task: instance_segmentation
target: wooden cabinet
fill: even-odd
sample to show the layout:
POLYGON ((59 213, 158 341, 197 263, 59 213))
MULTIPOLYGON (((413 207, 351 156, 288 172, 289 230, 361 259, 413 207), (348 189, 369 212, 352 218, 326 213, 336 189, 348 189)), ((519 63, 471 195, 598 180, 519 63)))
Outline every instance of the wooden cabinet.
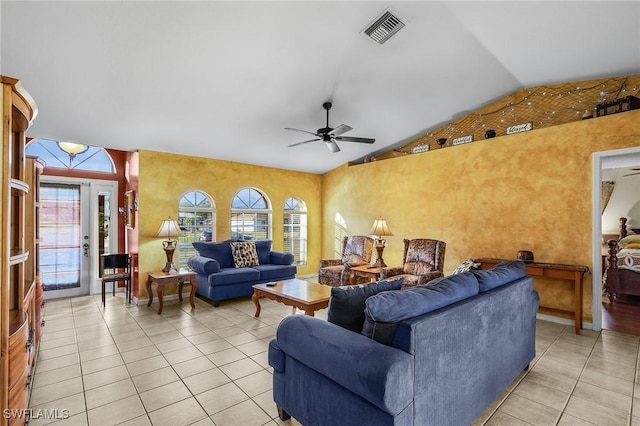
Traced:
MULTIPOLYGON (((3 119, 1 160, 3 173, 2 178, 0 217, 1 221, 0 236, 2 242, 0 249, 0 409, 27 409, 30 376, 34 361, 35 347, 36 295, 35 286, 38 268, 36 251, 37 217, 34 198, 35 166, 33 162, 27 171, 25 155, 26 133, 37 113, 35 102, 14 78, 0 76, 2 87, 0 98, 3 119)), ((0 424, 24 424, 24 418, 6 418, 3 414, 0 418, 0 424)))

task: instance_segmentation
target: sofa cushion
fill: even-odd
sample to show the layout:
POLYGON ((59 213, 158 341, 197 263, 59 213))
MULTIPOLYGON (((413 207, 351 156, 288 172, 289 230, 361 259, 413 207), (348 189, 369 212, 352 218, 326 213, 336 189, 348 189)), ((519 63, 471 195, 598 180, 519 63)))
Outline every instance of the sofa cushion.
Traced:
POLYGON ((256 240, 255 243, 259 264, 271 263, 270 256, 271 249, 272 245, 272 240, 256 240))
POLYGON ((251 241, 252 242, 231 242, 230 244, 235 267, 238 268, 250 267, 254 266, 259 265, 259 261, 257 252, 255 242, 251 241))
POLYGON ((220 268, 220 265, 218 261, 214 259, 202 256, 193 256, 187 261, 188 265, 194 272, 206 275, 213 273, 219 272, 220 268))
POLYGON ((436 279, 423 286, 419 286, 397 292, 383 292, 368 298, 365 302, 365 319, 362 334, 375 340, 388 345, 392 343, 398 323, 406 319, 419 316, 478 294, 479 285, 475 276, 469 273, 465 273, 436 279))
POLYGON ((251 268, 260 271, 260 281, 271 280, 279 280, 284 279, 291 278, 295 275, 297 271, 297 267, 294 265, 285 265, 265 264, 260 264, 251 268))
POLYGON ((493 268, 488 270, 471 271, 471 273, 475 275, 479 283, 479 291, 484 292, 503 285, 520 278, 524 277, 526 274, 526 267, 524 261, 505 261, 500 263, 493 268))
POLYGON ((231 246, 229 241, 223 241, 221 242, 193 242, 192 244, 199 255, 217 260, 220 264, 220 268, 230 268, 234 267, 233 257, 231 251, 231 246))
POLYGON ((208 275, 208 282, 210 286, 226 285, 249 282, 256 282, 260 280, 260 273, 258 270, 251 268, 236 268, 233 267, 221 269, 218 273, 208 275))
POLYGON ((402 279, 395 279, 397 280, 382 281, 372 284, 361 286, 335 287, 331 289, 331 297, 328 310, 328 321, 347 329, 359 333, 362 329, 365 319, 364 308, 365 310, 365 302, 367 298, 383 291, 395 290, 399 290, 402 284, 402 279))

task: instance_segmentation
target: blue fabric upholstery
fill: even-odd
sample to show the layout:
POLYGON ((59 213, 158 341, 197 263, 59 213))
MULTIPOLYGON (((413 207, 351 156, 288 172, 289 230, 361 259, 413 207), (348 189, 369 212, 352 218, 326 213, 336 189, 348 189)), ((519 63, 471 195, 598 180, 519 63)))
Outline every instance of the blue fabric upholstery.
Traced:
POLYGON ((187 264, 194 272, 203 274, 207 275, 221 271, 220 270, 220 265, 217 260, 201 256, 194 256, 188 260, 187 264))
POLYGON ((200 256, 216 259, 220 264, 220 268, 231 268, 235 266, 234 263, 231 248, 230 241, 225 241, 221 242, 192 242, 193 246, 200 256))
POLYGON ((260 272, 260 281, 274 281, 281 280, 283 276, 291 276, 296 274, 297 270, 295 265, 262 264, 261 264, 252 268, 260 272))
POLYGON ((254 241, 260 264, 267 264, 272 263, 270 257, 272 242, 271 240, 257 240, 254 241))
POLYGON ((372 284, 361 286, 332 287, 330 300, 327 317, 328 321, 352 331, 359 333, 362 329, 365 319, 365 302, 367 298, 383 291, 400 290, 404 280, 400 279, 384 281, 372 284))
POLYGON ((474 295, 478 294, 478 280, 471 274, 459 274, 433 280, 426 285, 413 287, 402 291, 381 293, 366 300, 365 319, 362 334, 382 343, 391 344, 399 321, 422 315, 474 295))
POLYGON ((271 251, 271 240, 258 240, 254 241, 258 258, 260 265, 239 268, 235 267, 230 240, 221 242, 196 242, 192 243, 199 255, 189 259, 188 264, 197 275, 197 294, 213 301, 214 306, 218 305, 221 300, 251 295, 253 291, 253 285, 266 282, 290 279, 294 278, 298 268, 292 264, 294 259, 292 254, 271 251))
POLYGON ((505 284, 526 275, 526 267, 523 261, 505 261, 500 263, 491 269, 487 270, 479 270, 471 271, 477 278, 480 287, 479 291, 484 292, 505 284))
MULTIPOLYGON (((470 274, 464 279, 456 278, 453 284, 441 280, 438 289, 426 295, 422 289, 383 292, 368 298, 366 305, 373 299, 391 294, 408 293, 409 311, 416 311, 415 297, 422 296, 423 300, 433 297, 429 302, 432 308, 440 305, 445 297, 452 297, 451 304, 399 321, 391 347, 339 326, 313 317, 292 314, 279 324, 276 338, 270 342, 268 358, 273 370, 273 397, 276 405, 306 426, 345 425, 391 425, 450 426, 469 425, 512 383, 535 357, 535 318, 539 302, 531 277, 523 277, 481 293, 474 275, 470 274), (474 288, 476 294, 452 301, 474 288)), ((395 318, 393 308, 385 318, 395 318)), ((405 310, 401 305, 393 305, 400 310, 405 310)))
POLYGON ((290 265, 294 262, 294 258, 293 254, 273 251, 270 254, 270 262, 265 262, 280 265, 290 265))
POLYGON ((254 268, 224 268, 217 273, 213 273, 208 276, 208 281, 210 286, 223 285, 227 285, 231 284, 251 281, 255 283, 255 282, 260 280, 260 272, 254 268))

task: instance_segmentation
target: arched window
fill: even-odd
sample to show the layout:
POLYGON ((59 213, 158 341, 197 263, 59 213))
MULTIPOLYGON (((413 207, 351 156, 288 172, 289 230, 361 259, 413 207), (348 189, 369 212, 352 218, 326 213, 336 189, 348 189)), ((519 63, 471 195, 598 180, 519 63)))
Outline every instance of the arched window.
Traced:
POLYGON ((112 159, 105 149, 97 146, 59 142, 47 139, 34 139, 26 146, 25 153, 26 155, 38 157, 46 163, 46 167, 104 172, 109 173, 116 173, 115 167, 112 159))
POLYGON ((336 213, 334 221, 334 253, 337 258, 342 258, 343 244, 344 237, 348 236, 346 221, 344 219, 339 213, 336 213))
POLYGON ((271 208, 266 196, 258 190, 253 188, 244 188, 237 192, 232 201, 231 208, 231 240, 263 240, 270 239, 271 208))
POLYGON ((307 213, 305 203, 299 199, 294 197, 289 197, 284 204, 284 251, 294 255, 294 263, 298 265, 306 265, 307 261, 307 213))
POLYGON ((187 268, 188 259, 197 254, 191 243, 197 241, 215 241, 215 207, 210 197, 206 194, 200 191, 189 191, 183 195, 179 202, 178 211, 178 223, 184 234, 179 240, 179 268, 187 268))

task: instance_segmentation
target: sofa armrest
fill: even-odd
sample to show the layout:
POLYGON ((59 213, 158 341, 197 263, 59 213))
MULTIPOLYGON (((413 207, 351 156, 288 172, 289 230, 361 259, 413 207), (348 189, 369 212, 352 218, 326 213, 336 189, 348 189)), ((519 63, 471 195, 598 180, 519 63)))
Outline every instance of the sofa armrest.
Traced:
POLYGON ((381 268, 380 271, 380 279, 384 279, 390 277, 403 274, 404 271, 402 266, 397 266, 399 267, 393 267, 381 268))
POLYGON ((218 261, 214 259, 201 256, 194 256, 189 259, 187 263, 190 268, 195 272, 200 274, 207 275, 221 271, 220 270, 220 265, 218 261))
POLYGON ((289 253, 279 252, 275 251, 271 251, 270 254, 270 258, 271 264, 284 265, 289 265, 293 264, 294 260, 294 258, 293 254, 289 253))
POLYGON ((391 415, 395 415, 407 407, 413 400, 414 378, 414 357, 402 350, 381 344, 360 334, 352 332, 334 324, 312 317, 301 315, 293 315, 285 318, 278 327, 276 339, 269 346, 269 362, 276 371, 286 370, 286 363, 282 362, 282 354, 276 354, 278 350, 363 398, 391 415))
POLYGON ((342 265, 342 260, 340 259, 320 259, 320 263, 319 266, 320 268, 332 266, 338 266, 342 265))
POLYGON ((443 277, 445 275, 440 271, 430 271, 420 275, 419 282, 420 285, 425 284, 434 279, 443 277))

